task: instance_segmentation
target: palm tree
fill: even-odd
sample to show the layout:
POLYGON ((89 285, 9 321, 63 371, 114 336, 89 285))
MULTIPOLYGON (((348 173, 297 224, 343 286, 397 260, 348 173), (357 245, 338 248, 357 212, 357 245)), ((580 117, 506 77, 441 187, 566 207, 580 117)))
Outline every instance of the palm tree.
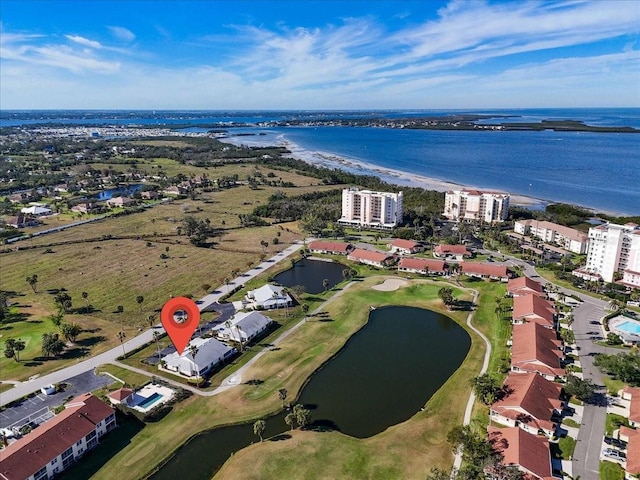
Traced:
POLYGON ((159 332, 155 331, 152 334, 153 338, 156 343, 157 349, 158 358, 160 361, 161 353, 160 355, 159 341, 160 337, 161 339, 161 335, 159 332))
POLYGON ((329 284, 330 283, 328 279, 323 279, 322 283, 325 293, 328 290, 329 284))
POLYGON ((308 312, 310 308, 308 304, 305 303, 301 305, 301 308, 304 314, 306 315, 308 312))
POLYGON ((287 389, 283 388, 281 389, 279 389, 278 394, 282 402, 282 406, 284 409, 285 405, 285 401, 287 397, 288 393, 287 389))
POLYGON ((196 384, 199 385, 199 369, 198 365, 196 361, 196 357, 199 351, 199 347, 195 345, 191 344, 190 346, 189 344, 189 353, 191 354, 196 370, 196 384))
POLYGON ((88 299, 89 293, 85 291, 84 290, 81 294, 82 297, 85 301, 87 305, 86 308, 87 313, 89 310, 89 303, 88 299))
POLYGON ((295 425, 296 417, 293 412, 289 412, 284 418, 285 423, 293 430, 295 425))
POLYGON ((34 274, 33 275, 26 277, 26 282, 30 285, 34 292, 34 293, 38 293, 37 292, 38 274, 34 274))
POLYGON ((262 443, 263 439, 262 435, 264 432, 266 428, 266 424, 264 420, 261 419, 254 422, 253 427, 254 434, 258 435, 262 443))
POLYGON ((126 336, 125 332, 121 330, 117 334, 119 340, 121 344, 123 351, 123 357, 127 356, 126 355, 126 353, 124 345, 124 340, 126 337, 126 336))
POLYGON ((142 312, 142 303, 144 302, 144 298, 142 295, 138 295, 136 298, 136 302, 138 303, 139 307, 139 311, 142 312))
POLYGON ((243 351, 244 349, 244 342, 242 334, 244 333, 244 332, 241 327, 237 324, 235 325, 238 336, 238 337, 240 345, 240 350, 243 351))
POLYGON ((228 294, 230 290, 229 283, 230 285, 230 281, 229 277, 225 277, 223 281, 224 281, 224 282, 227 287, 227 292, 228 294))

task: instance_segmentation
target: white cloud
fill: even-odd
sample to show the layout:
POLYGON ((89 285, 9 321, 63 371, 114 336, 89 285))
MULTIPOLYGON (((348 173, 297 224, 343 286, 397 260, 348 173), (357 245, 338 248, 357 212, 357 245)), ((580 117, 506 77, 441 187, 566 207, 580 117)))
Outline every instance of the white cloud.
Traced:
MULTIPOLYGON (((618 106, 640 105, 637 87, 640 65, 638 50, 634 50, 634 36, 640 29, 640 12, 615 2, 538 2, 493 4, 482 2, 454 1, 439 11, 439 17, 417 26, 413 17, 407 28, 391 34, 383 24, 370 18, 346 19, 335 25, 307 28, 279 24, 275 29, 251 26, 229 26, 230 33, 190 39, 189 50, 178 49, 169 57, 163 52, 146 52, 141 38, 134 53, 75 35, 65 35, 70 44, 60 44, 60 38, 47 39, 2 31, 0 82, 3 108, 183 108, 216 109, 255 108, 439 108, 557 106, 603 105, 618 106), (30 93, 33 83, 20 84, 18 72, 29 76, 51 92, 44 101, 30 93), (612 40, 605 46, 589 50, 594 41, 612 40)), ((109 26, 111 33, 120 40, 130 42, 137 37, 125 27, 109 26)), ((156 27, 161 34, 169 34, 160 27, 156 27)))
POLYGON ((75 43, 85 46, 96 49, 102 48, 100 42, 88 39, 84 37, 75 35, 64 35, 67 39, 75 43))
POLYGON ((113 36, 117 39, 125 42, 129 42, 134 41, 136 37, 134 33, 130 30, 124 27, 118 26, 107 26, 113 36))

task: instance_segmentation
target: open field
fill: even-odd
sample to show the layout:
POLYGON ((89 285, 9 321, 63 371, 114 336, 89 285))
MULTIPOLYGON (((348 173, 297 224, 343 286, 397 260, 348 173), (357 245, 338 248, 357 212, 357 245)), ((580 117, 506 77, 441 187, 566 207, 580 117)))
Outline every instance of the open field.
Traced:
MULTIPOLYGON (((67 349, 59 358, 48 358, 41 355, 41 338, 44 333, 56 333, 57 329, 48 318, 48 310, 25 302, 24 298, 20 298, 20 304, 11 308, 15 313, 0 326, 0 350, 4 352, 4 341, 9 338, 22 339, 25 343, 25 349, 20 354, 20 363, 0 355, 0 376, 2 380, 16 380, 23 381, 34 375, 40 375, 62 368, 85 358, 90 354, 95 355, 107 350, 116 345, 116 334, 120 329, 119 325, 93 315, 80 314, 66 315, 64 322, 77 323, 83 328, 83 332, 79 335, 75 343, 69 345, 67 349)), ((128 336, 134 336, 137 329, 127 326, 123 329, 128 336)))
MULTIPOLYGON (((247 185, 214 192, 198 193, 195 200, 190 198, 157 205, 142 212, 107 219, 16 243, 11 248, 18 249, 0 255, 0 290, 10 293, 10 302, 16 304, 25 320, 2 324, 1 336, 21 339, 28 343, 20 358, 32 360, 39 355, 41 334, 55 329, 45 318, 55 312, 54 295, 63 287, 72 298, 72 309, 65 317, 65 322, 75 322, 90 333, 82 333, 78 340, 81 347, 55 360, 19 362, 0 357, 2 379, 20 380, 65 366, 81 356, 93 355, 119 344, 115 334, 123 328, 128 338, 134 337, 140 327, 148 326, 148 315, 156 314, 171 295, 192 295, 196 298, 205 294, 204 286, 218 287, 235 271, 245 271, 258 263, 263 256, 275 254, 301 238, 300 232, 287 225, 247 228, 240 227, 239 214, 250 212, 280 188, 264 186, 252 191, 247 185), (222 233, 208 239, 212 248, 199 248, 191 245, 187 236, 177 234, 177 228, 186 216, 209 220, 222 233), (38 275, 37 292, 33 291, 25 279, 34 274, 38 275), (89 304, 92 308, 88 315, 84 310, 89 304), (137 302, 138 295, 143 297, 142 304, 137 302), (260 245, 265 241, 270 245, 265 248, 260 245)), ((275 176, 302 186, 283 189, 289 195, 335 187, 318 186, 308 187, 317 180, 290 172, 272 170, 275 176)), ((236 174, 242 179, 256 171, 253 165, 231 165, 211 169, 210 178, 236 174)), ((188 168, 171 160, 164 160, 163 167, 188 168)), ((267 175, 272 169, 260 167, 262 174, 267 175)), ((205 169, 193 167, 195 173, 202 174, 205 169)), ((57 220, 53 217, 46 222, 56 224, 57 220)), ((0 350, 4 346, 0 336, 0 350)))
MULTIPOLYGON (((254 364, 246 374, 246 378, 264 380, 260 385, 242 385, 214 397, 200 398, 192 397, 176 406, 172 413, 156 424, 149 424, 133 438, 129 448, 120 452, 96 474, 96 478, 107 478, 116 464, 124 478, 136 478, 152 469, 195 432, 225 424, 258 418, 282 408, 277 392, 280 387, 297 394, 308 377, 315 369, 339 350, 347 339, 366 322, 370 305, 407 304, 441 311, 463 324, 467 312, 446 312, 437 296, 438 284, 422 281, 413 282, 411 286, 392 292, 372 291, 371 286, 381 282, 376 277, 357 283, 331 301, 326 310, 334 322, 308 321, 280 344, 280 350, 270 352, 254 364), (156 449, 157 444, 167 445, 165 449, 156 449)), ((354 441, 363 455, 349 456, 348 461, 370 476, 381 468, 392 475, 386 478, 422 478, 432 465, 446 466, 451 464, 452 452, 445 439, 448 429, 461 421, 469 390, 468 381, 479 368, 483 352, 481 344, 475 341, 463 365, 428 402, 425 409, 409 420, 369 439, 359 440, 334 432, 329 435, 336 438, 335 451, 346 455, 354 441)), ((218 476, 234 479, 233 472, 242 468, 246 473, 263 471, 264 462, 281 461, 297 472, 295 478, 309 477, 310 472, 322 472, 327 466, 323 457, 316 462, 291 452, 277 461, 266 451, 279 447, 275 442, 266 442, 235 455, 218 476)), ((321 451, 326 433, 300 432, 313 443, 313 451, 321 451)), ((284 471, 272 478, 293 478, 284 471)))

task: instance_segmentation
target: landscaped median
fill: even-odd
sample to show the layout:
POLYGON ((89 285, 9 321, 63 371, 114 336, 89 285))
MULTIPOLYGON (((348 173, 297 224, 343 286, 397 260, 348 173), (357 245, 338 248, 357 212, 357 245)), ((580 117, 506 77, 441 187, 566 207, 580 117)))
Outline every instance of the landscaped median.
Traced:
MULTIPOLYGON (((144 477, 168 457, 191 436, 200 431, 222 425, 261 418, 282 408, 277 390, 287 388, 292 403, 308 377, 343 346, 347 339, 366 323, 371 306, 392 305, 407 305, 435 310, 449 316, 466 329, 465 321, 468 312, 447 312, 437 295, 442 282, 416 281, 393 292, 373 291, 372 286, 380 283, 380 278, 370 278, 355 284, 331 301, 324 310, 333 321, 315 321, 313 317, 290 335, 275 349, 266 353, 245 372, 242 380, 261 380, 242 384, 213 397, 192 397, 176 405, 171 413, 160 422, 148 425, 133 438, 128 446, 117 454, 96 473, 94 478, 111 478, 116 467, 122 480, 144 477)), ((465 405, 470 391, 469 380, 479 371, 484 351, 483 343, 470 331, 473 340, 471 348, 463 364, 426 404, 425 409, 406 421, 368 439, 356 439, 337 432, 293 431, 291 439, 279 442, 265 442, 240 450, 227 462, 219 474, 219 478, 256 478, 269 472, 269 478, 346 478, 424 478, 432 466, 450 467, 453 456, 445 437, 450 428, 461 423, 465 405)), ((454 287, 456 297, 470 300, 472 295, 454 287)), ((425 348, 429 348, 429 339, 425 339, 425 348)))

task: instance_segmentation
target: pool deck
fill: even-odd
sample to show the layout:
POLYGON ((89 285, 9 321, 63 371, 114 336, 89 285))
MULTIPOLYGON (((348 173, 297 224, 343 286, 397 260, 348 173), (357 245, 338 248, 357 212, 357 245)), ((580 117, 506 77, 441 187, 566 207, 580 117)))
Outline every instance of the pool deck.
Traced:
POLYGON ((168 387, 152 384, 148 384, 134 394, 135 396, 134 400, 135 405, 131 405, 132 408, 143 413, 145 413, 158 406, 169 401, 174 395, 174 391, 168 387), (140 407, 139 404, 143 403, 149 398, 156 393, 162 397, 157 401, 146 407, 140 407))
POLYGON ((633 318, 622 315, 618 315, 618 316, 611 318, 608 325, 611 332, 615 333, 620 336, 625 343, 630 344, 636 343, 640 343, 640 325, 640 321, 633 318), (620 325, 630 323, 637 324, 638 331, 639 333, 631 332, 619 327, 620 325))

